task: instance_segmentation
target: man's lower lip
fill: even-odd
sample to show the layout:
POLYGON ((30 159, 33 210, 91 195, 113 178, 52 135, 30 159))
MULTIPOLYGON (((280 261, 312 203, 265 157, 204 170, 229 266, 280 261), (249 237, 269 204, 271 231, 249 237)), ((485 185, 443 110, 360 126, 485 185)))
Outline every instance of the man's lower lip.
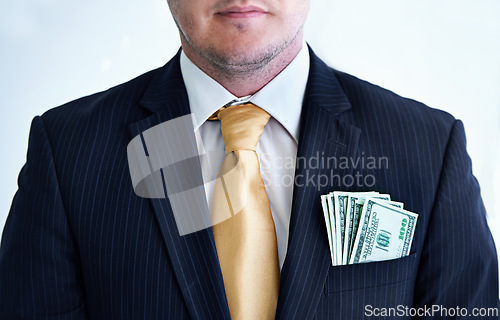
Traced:
POLYGON ((223 17, 230 18, 240 19, 251 18, 261 16, 265 14, 265 12, 257 11, 249 11, 245 12, 229 12, 217 14, 223 17))

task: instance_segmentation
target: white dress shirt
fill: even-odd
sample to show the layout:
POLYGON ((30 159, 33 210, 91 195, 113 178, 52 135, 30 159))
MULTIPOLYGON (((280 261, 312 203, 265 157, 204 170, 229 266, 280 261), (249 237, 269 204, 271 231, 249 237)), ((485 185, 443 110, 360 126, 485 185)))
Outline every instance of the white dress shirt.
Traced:
POLYGON ((302 106, 309 70, 309 55, 307 47, 304 43, 302 48, 296 57, 286 68, 264 87, 253 95, 241 98, 236 97, 192 63, 182 51, 180 61, 181 71, 188 95, 191 113, 193 114, 195 131, 199 154, 209 155, 201 159, 201 167, 204 180, 206 197, 209 202, 213 191, 214 182, 224 157, 225 146, 220 129, 220 121, 207 121, 208 117, 220 108, 232 101, 248 101, 267 111, 272 116, 263 132, 256 149, 259 158, 261 174, 265 184, 277 235, 280 269, 283 265, 287 249, 292 200, 293 187, 299 130, 299 123, 302 106))

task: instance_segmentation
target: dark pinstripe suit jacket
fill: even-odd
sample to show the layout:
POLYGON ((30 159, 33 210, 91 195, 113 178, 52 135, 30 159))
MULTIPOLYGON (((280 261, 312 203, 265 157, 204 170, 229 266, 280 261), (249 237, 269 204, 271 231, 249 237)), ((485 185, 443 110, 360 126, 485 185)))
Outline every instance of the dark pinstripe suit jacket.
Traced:
MULTIPOLYGON (((438 305, 469 308, 498 305, 498 283, 497 258, 476 179, 472 175, 462 123, 449 115, 329 68, 311 52, 311 68, 301 118, 298 157, 316 156, 359 159, 386 158, 388 163, 382 167, 354 164, 329 169, 303 166, 297 169, 298 183, 294 190, 288 250, 282 271, 277 319, 359 319, 364 317, 365 308, 438 305), (420 214, 410 256, 396 260, 338 267, 331 267, 327 235, 320 205, 320 195, 335 189, 359 191, 371 189, 390 194, 396 200, 404 202, 406 208, 420 214), (368 177, 374 186, 339 185, 319 186, 309 177, 357 174, 368 177)), ((177 56, 165 66, 107 91, 83 98, 49 111, 33 120, 26 164, 19 175, 19 186, 4 230, 0 253, 0 318, 95 319, 230 319, 211 229, 179 237, 168 199, 142 199, 134 194, 128 168, 126 147, 132 137, 155 125, 189 113, 189 106, 177 56)))

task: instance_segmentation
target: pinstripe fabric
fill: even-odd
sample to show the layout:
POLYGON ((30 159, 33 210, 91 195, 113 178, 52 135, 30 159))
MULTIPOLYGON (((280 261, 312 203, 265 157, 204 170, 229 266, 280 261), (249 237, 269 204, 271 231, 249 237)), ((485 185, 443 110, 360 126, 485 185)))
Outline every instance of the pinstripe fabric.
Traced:
MULTIPOLYGON (((288 249, 282 272, 277 319, 363 319, 366 304, 376 307, 440 305, 453 307, 498 306, 497 260, 493 242, 486 223, 484 209, 466 150, 462 124, 448 115, 327 67, 311 52, 311 69, 301 119, 298 157, 374 158, 385 157, 389 165, 382 168, 354 165, 332 169, 297 167, 288 249), (318 196, 334 189, 358 191, 373 189, 390 194, 420 216, 410 256, 396 260, 331 268, 326 233, 318 196), (332 174, 374 176, 374 186, 312 184, 310 177, 332 174)), ((155 125, 190 112, 180 72, 178 55, 167 65, 110 90, 77 100, 33 119, 27 161, 19 176, 19 186, 5 227, 0 250, 0 318, 90 319, 230 319, 211 229, 179 237, 168 199, 149 200, 137 197, 133 191, 127 167, 126 147, 131 138, 155 125)))

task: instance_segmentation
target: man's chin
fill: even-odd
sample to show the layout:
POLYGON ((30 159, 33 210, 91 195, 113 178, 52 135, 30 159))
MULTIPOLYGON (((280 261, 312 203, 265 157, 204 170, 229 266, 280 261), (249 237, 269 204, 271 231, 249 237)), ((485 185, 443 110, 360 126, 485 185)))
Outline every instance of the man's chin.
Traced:
POLYGON ((267 50, 255 51, 255 49, 251 51, 238 49, 239 50, 229 50, 225 51, 213 56, 211 60, 221 67, 234 69, 235 70, 241 69, 243 71, 250 69, 256 69, 260 68, 268 63, 274 58, 274 54, 272 50, 267 50))
POLYGON ((215 46, 212 48, 218 48, 215 53, 215 57, 222 63, 230 65, 238 66, 238 65, 242 66, 255 64, 259 64, 263 62, 268 61, 273 58, 278 50, 276 45, 270 45, 270 42, 262 43, 261 39, 242 39, 232 40, 228 39, 225 43, 217 47, 215 46))

